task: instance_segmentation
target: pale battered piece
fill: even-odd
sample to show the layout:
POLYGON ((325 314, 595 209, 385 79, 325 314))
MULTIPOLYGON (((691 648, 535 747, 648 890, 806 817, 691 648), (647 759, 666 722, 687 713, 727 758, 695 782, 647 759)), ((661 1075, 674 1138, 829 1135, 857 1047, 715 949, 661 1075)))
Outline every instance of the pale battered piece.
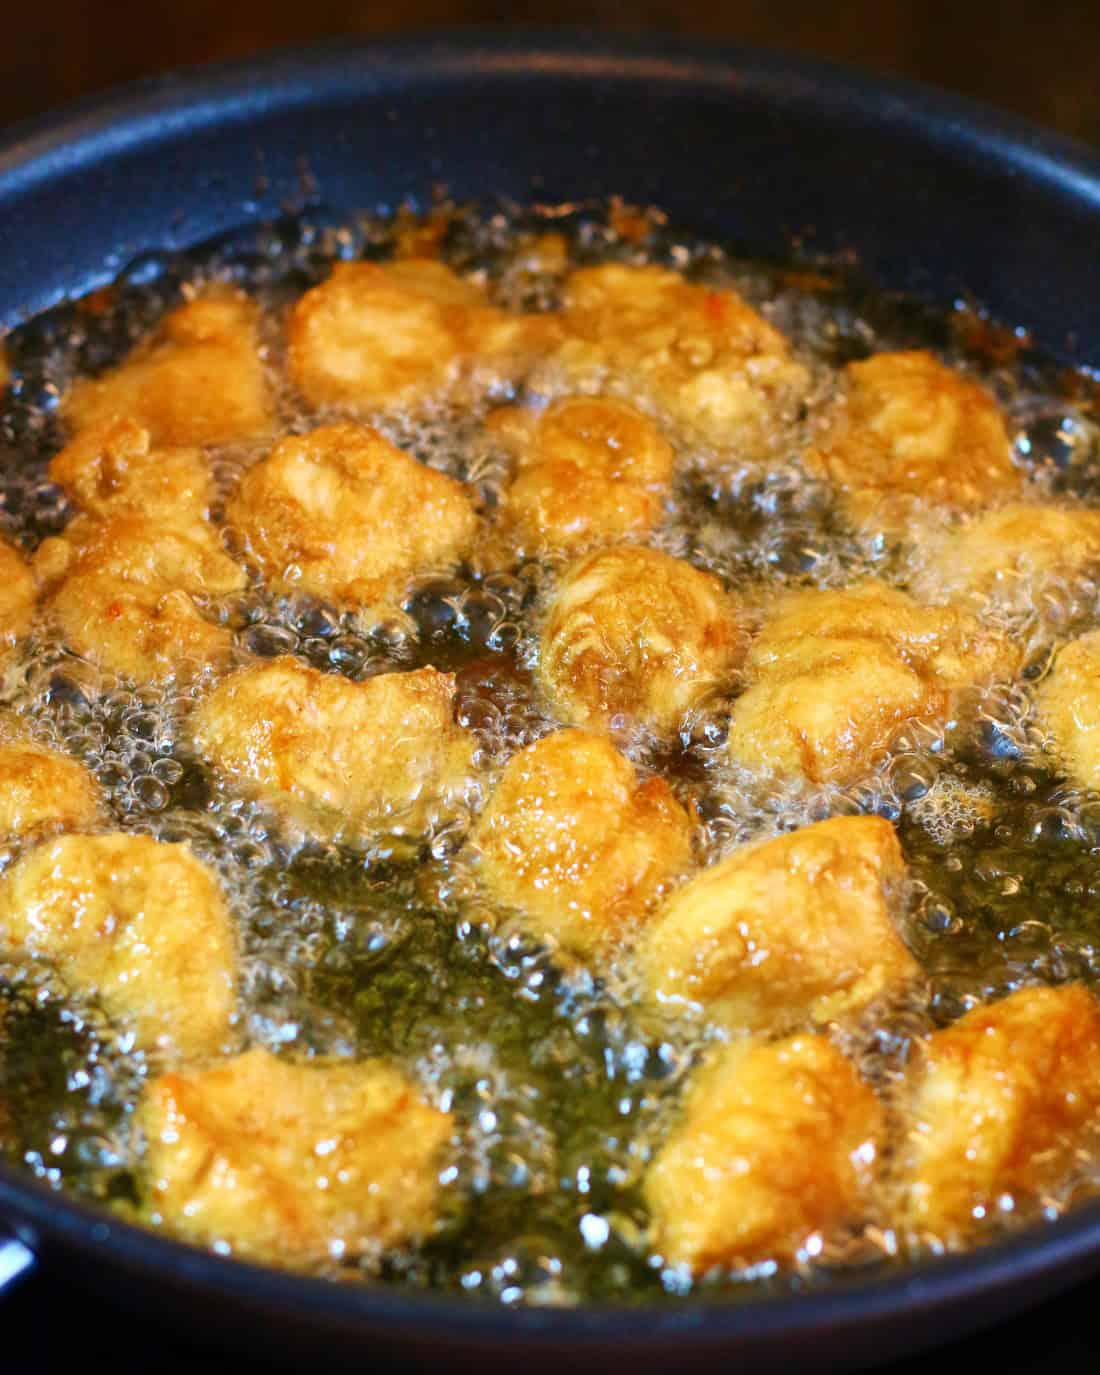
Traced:
POLYGON ((957 514, 976 512, 1018 496, 1023 476, 1013 463, 1011 442, 1001 413, 993 397, 976 383, 939 362, 927 351, 881 353, 845 368, 845 390, 824 418, 818 444, 804 457, 807 468, 830 482, 852 526, 868 534, 904 535, 913 517, 930 512, 957 514))
POLYGON ((743 1042, 723 1047, 700 1072, 689 1090, 680 1120, 648 1171, 643 1192, 653 1217, 653 1246, 667 1261, 701 1274, 716 1266, 736 1268, 771 1260, 787 1264, 806 1254, 817 1238, 827 1239, 865 1221, 872 1173, 883 1132, 883 1115, 878 1101, 842 1054, 822 1035, 804 1035, 773 1043, 743 1042))
POLYGON ((338 406, 360 414, 419 403, 438 397, 467 399, 521 381, 537 359, 557 338, 557 325, 552 316, 513 313, 491 306, 485 292, 441 263, 427 258, 411 258, 383 263, 337 263, 327 281, 305 293, 292 312, 288 335, 288 363, 291 380, 308 404, 315 407, 338 406))
POLYGON ((807 590, 786 597, 753 643, 746 662, 749 687, 734 705, 727 747, 732 761, 764 778, 804 778, 812 782, 850 782, 868 770, 875 750, 886 745, 895 728, 912 719, 938 724, 947 720, 964 689, 1012 676, 1020 653, 1005 637, 983 628, 971 613, 955 607, 922 607, 899 591, 874 581, 839 590, 807 590))
POLYGON ((486 427, 516 454, 516 473, 505 498, 503 516, 519 554, 530 555, 552 550, 574 553, 591 544, 647 534, 658 525, 673 469, 673 450, 652 420, 627 404, 610 398, 573 397, 554 404, 540 415, 511 406, 491 414, 486 427))
POLYGON ((663 778, 638 779, 633 766, 604 737, 577 730, 561 730, 525 748, 510 760, 473 834, 470 845, 483 889, 495 902, 519 912, 531 931, 582 957, 600 956, 632 934, 664 891, 691 863, 692 824, 663 778))
POLYGON ((55 832, 90 829, 102 819, 102 796, 94 778, 83 764, 61 751, 40 743, 16 717, 0 715, 0 836, 9 841, 41 837, 55 832))
POLYGON ((1057 655, 1051 670, 1039 688, 1036 697, 1036 712, 1039 723, 1050 734, 1057 763, 1075 784, 1083 788, 1100 790, 1100 631, 1093 631, 1065 645, 1057 655))
POLYGON ((747 636, 741 609, 715 577, 665 553, 637 546, 620 546, 587 556, 567 569, 550 604, 540 636, 539 679, 544 692, 562 721, 602 729, 619 729, 630 723, 641 723, 660 735, 676 733, 687 716, 713 689, 724 684, 742 660, 747 636))
POLYGON ((167 315, 157 331, 120 365, 99 378, 77 380, 63 402, 64 421, 76 432, 119 419, 129 419, 149 431, 155 446, 210 446, 258 440, 270 432, 274 416, 258 345, 258 308, 241 291, 215 286, 167 315))
POLYGON ((343 606, 368 607, 401 595, 413 574, 445 568, 456 562, 473 542, 478 520, 463 484, 420 463, 370 428, 341 423, 282 440, 268 457, 248 470, 227 507, 227 519, 244 537, 247 548, 275 589, 308 593, 343 606))
POLYGON ((351 1260, 426 1237, 435 1221, 442 1151, 451 1133, 451 1117, 425 1103, 402 1072, 383 1061, 288 1063, 259 1048, 197 1072, 165 1074, 150 1084, 136 1116, 148 1142, 144 1168, 151 1219, 190 1241, 228 1251, 239 1257, 287 1267, 351 1260))
POLYGON ((735 452, 740 457, 755 459, 770 457, 784 424, 795 418, 810 381, 808 370, 793 358, 786 338, 733 291, 690 284, 677 273, 661 267, 609 264, 577 270, 567 281, 562 322, 567 338, 532 378, 532 387, 555 394, 566 392, 611 392, 665 419, 688 440, 735 452))
POLYGON ((0 938, 8 950, 52 961, 65 983, 77 993, 97 998, 108 1016, 133 1029, 140 1047, 186 1061, 220 1054, 230 1040, 235 1001, 237 952, 232 921, 216 878, 183 844, 167 844, 139 835, 113 834, 94 836, 66 836, 38 846, 12 867, 0 882, 0 938))
POLYGON ((36 596, 36 582, 30 568, 20 552, 6 541, 0 539, 0 649, 12 649, 30 630, 34 615, 36 596))
POLYGON ((772 1030, 807 1021, 818 1024, 857 1012, 876 997, 903 987, 919 974, 919 968, 901 940, 890 916, 890 897, 905 873, 902 853, 892 825, 878 817, 841 817, 821 822, 780 837, 743 847, 678 888, 646 926, 636 952, 649 998, 673 1012, 694 1005, 730 1027, 772 1030))
POLYGON ((377 835, 419 836, 460 812, 472 767, 474 740, 453 722, 454 677, 431 668, 376 676, 360 682, 317 671, 288 656, 234 673, 217 686, 195 712, 193 730, 198 751, 235 786, 256 797, 314 836, 353 844, 377 835))
POLYGON ((1100 1122, 1100 1005, 1082 985, 1057 988, 1027 988, 991 1006, 975 1008, 950 1028, 935 1033, 919 1048, 909 1083, 907 1107, 911 1119, 900 1161, 901 1214, 905 1227, 926 1242, 949 1249, 964 1245, 984 1223, 994 1219, 1005 1205, 1018 1209, 1059 1188, 1081 1151, 1097 1145, 1100 1122))

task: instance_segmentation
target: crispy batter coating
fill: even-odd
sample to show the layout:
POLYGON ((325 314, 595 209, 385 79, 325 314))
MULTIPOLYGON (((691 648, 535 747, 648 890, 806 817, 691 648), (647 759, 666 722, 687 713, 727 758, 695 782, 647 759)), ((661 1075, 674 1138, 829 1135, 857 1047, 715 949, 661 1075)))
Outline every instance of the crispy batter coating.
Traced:
POLYGON ((229 1248, 236 1256, 286 1266, 352 1258, 425 1236, 435 1217, 441 1151, 451 1132, 450 1116, 424 1103, 402 1072, 384 1062, 290 1064, 259 1048, 194 1073, 164 1075, 149 1085, 137 1116, 148 1142, 145 1168, 153 1217, 190 1241, 229 1248))
POLYGON ((84 765, 63 752, 40 743, 17 717, 0 713, 0 836, 8 840, 93 827, 101 818, 102 797, 98 785, 84 765))
POLYGON ((1036 695, 1036 710, 1039 723, 1050 733, 1058 762, 1067 775, 1080 787, 1100 790, 1100 631, 1093 631, 1065 645, 1058 653, 1050 672, 1042 683, 1036 695))
POLYGON ((442 395, 470 395, 520 381, 557 336, 557 324, 550 315, 520 315, 491 306, 484 291, 439 262, 419 257, 383 263, 338 263, 327 281, 303 294, 290 319, 288 363, 291 380, 308 403, 314 406, 337 405, 363 414, 382 407, 407 405, 442 395))
POLYGON ((454 676, 426 668, 413 672, 384 674, 359 682, 320 672, 288 656, 231 674, 205 699, 194 716, 194 736, 199 750, 210 763, 233 782, 319 837, 352 843, 376 834, 419 835, 453 814, 460 805, 472 765, 473 739, 453 722, 454 676))
POLYGON ((630 720, 642 722, 660 734, 679 730, 688 712, 736 669, 744 653, 746 637, 739 607, 712 575, 658 551, 635 546, 620 546, 587 556, 567 569, 551 602, 541 634, 539 673, 541 685, 558 716, 570 723, 608 729, 630 720))
POLYGON ((921 1048, 910 1077, 908 1106, 912 1116, 900 1163, 903 1187, 902 1216, 909 1229, 951 1247, 964 1243, 1007 1193, 1019 1203, 1038 1198, 1065 1175, 1088 1134, 1100 1126, 1100 1005, 1082 985, 1057 988, 1027 988, 991 1006, 974 1008, 951 1028, 934 1033, 921 1048))
POLYGON ((984 629, 970 613, 953 606, 924 608, 899 591, 873 581, 840 590, 799 591, 784 599, 751 647, 747 662, 750 686, 734 705, 729 736, 729 755, 737 763, 764 776, 803 777, 811 781, 851 781, 867 769, 872 752, 885 744, 898 724, 913 719, 945 721, 962 689, 1013 673, 1020 654, 1003 636, 984 629))
POLYGON ((696 1077, 678 1123, 648 1172, 643 1190, 652 1214, 655 1247, 667 1260, 701 1274, 715 1265, 737 1267, 769 1260, 792 1261, 812 1237, 859 1223, 866 1211, 869 1178, 883 1130, 881 1106, 844 1057, 824 1036, 804 1035, 769 1044, 742 1042, 722 1048, 696 1077))
POLYGON ((540 415, 511 406, 492 413, 487 425, 516 455, 516 473, 507 494, 504 512, 510 535, 525 555, 550 549, 573 552, 593 543, 649 533, 660 520, 664 495, 672 478, 674 452, 653 421, 626 403, 607 398, 570 397, 552 405, 540 415))
POLYGON ((819 442, 806 457, 807 466, 831 483, 848 518, 856 528, 895 536, 903 533, 914 514, 927 509, 957 513, 975 512, 1019 494, 1022 476, 1013 463, 1011 444, 1003 417, 994 399, 976 383, 940 363, 927 351, 882 353, 845 368, 846 390, 825 416, 819 442))
POLYGON ((671 880, 686 869, 691 859, 691 821, 665 781, 655 776, 640 782, 632 765, 603 737, 585 731, 561 730, 525 748, 510 760, 473 834, 471 841, 483 887, 496 902, 519 911, 533 931, 584 957, 601 954, 631 933, 671 880))
POLYGON ((140 1044, 186 1060, 219 1054, 229 1040, 235 1003, 236 940, 227 908, 215 876, 193 856, 187 844, 167 844, 139 835, 111 834, 95 836, 67 836, 42 844, 16 863, 0 882, 0 932, 5 946, 54 962, 62 978, 76 991, 98 998, 108 1015, 133 1028, 140 1044))
POLYGON ((743 847, 678 888, 644 929, 637 953, 648 996, 667 1006, 695 1004, 731 1026, 770 1030, 808 1019, 819 1024, 837 1016, 858 1011, 873 998, 914 978, 920 970, 898 935, 890 915, 888 895, 904 874, 903 855, 891 824, 878 817, 840 817, 814 824, 791 834, 743 847))
POLYGON ((63 403, 63 416, 76 432, 126 417, 150 432, 154 446, 216 445, 261 438, 272 430, 273 414, 257 339, 258 308, 242 293, 226 288, 214 288, 168 314, 153 336, 138 346, 125 362, 99 378, 78 378, 63 403))
POLYGON ((367 606, 399 593, 414 573, 453 564, 472 544, 478 521, 464 485, 419 463, 372 429, 349 424, 321 427, 305 435, 285 438, 268 457, 247 471, 227 508, 227 518, 245 536, 248 547, 274 587, 302 591, 342 604, 367 606))
POLYGON ((0 648, 12 648, 29 630, 33 619, 36 599, 36 582, 30 568, 20 552, 4 540, 0 539, 0 648))
POLYGON ((614 392, 663 417, 688 438, 757 458, 770 454, 779 426, 792 418, 809 386, 809 372, 792 357, 787 340, 732 290, 716 290, 686 282, 678 273, 659 267, 609 264, 578 270, 567 280, 562 320, 567 338, 534 377, 534 387, 551 391, 614 392))

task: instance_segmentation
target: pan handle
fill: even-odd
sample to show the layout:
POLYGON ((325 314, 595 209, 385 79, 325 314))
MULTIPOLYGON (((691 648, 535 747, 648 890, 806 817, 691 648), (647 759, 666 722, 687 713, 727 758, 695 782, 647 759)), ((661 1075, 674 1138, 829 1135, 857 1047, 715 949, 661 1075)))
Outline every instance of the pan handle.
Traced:
POLYGON ((4 1296, 33 1270, 35 1263, 35 1256, 29 1248, 8 1230, 0 1224, 0 1297, 4 1296))

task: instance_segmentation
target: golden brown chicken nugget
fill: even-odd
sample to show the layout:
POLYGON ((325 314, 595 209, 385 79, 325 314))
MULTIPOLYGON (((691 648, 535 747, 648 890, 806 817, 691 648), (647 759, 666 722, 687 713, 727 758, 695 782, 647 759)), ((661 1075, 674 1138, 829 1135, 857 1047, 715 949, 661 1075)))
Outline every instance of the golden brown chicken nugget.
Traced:
POLYGON ((883 1115, 878 1101, 842 1054, 824 1036, 804 1035, 773 1043, 743 1042, 721 1048, 692 1084, 679 1121, 647 1173, 643 1191, 653 1217, 654 1246, 666 1260, 701 1274, 714 1266, 741 1267, 769 1260, 789 1262, 814 1246, 814 1240, 860 1223, 867 1213, 870 1178, 883 1132, 883 1115))
POLYGON ((33 621, 37 590, 34 576, 22 554, 6 541, 0 539, 0 647, 10 649, 27 634, 33 621))
POLYGON ((348 1260, 425 1237, 436 1215, 441 1152, 451 1133, 451 1117, 425 1103, 402 1072, 384 1062, 291 1064, 257 1048, 242 1055, 198 1071, 163 1075, 149 1084, 137 1115, 147 1141, 145 1168, 152 1219, 187 1239, 250 1259, 285 1266, 348 1260))
POLYGON ((509 762, 470 840, 483 887, 498 904, 517 910, 535 933, 585 957, 600 954, 635 929, 671 881, 688 867, 691 857, 692 823, 664 780, 653 776, 641 782, 632 766, 604 737, 577 730, 561 730, 521 750, 509 762))
POLYGON ((40 743, 20 720, 4 712, 0 717, 0 836, 10 840, 62 831, 88 829, 102 820, 102 796, 94 778, 82 763, 59 750, 40 743))
POLYGON ((1050 735, 1057 764, 1079 787, 1100 790, 1100 631, 1093 631, 1067 644, 1058 652, 1051 670, 1040 686, 1036 695, 1036 712, 1039 723, 1050 735))
POLYGON ((110 834, 94 836, 67 836, 40 845, 16 863, 0 881, 0 934, 7 949, 54 962, 62 979, 76 992, 96 998, 110 1017, 133 1028, 140 1046, 186 1060, 219 1054, 230 1040, 236 981, 236 938, 224 898, 215 876, 195 858, 186 844, 167 844, 140 835, 110 834))

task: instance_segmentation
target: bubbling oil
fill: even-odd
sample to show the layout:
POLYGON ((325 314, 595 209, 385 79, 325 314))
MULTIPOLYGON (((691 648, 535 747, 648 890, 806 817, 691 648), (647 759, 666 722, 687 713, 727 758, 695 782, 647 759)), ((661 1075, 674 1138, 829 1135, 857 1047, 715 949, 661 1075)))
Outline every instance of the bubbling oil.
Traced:
MULTIPOLYGON (((217 782, 192 753, 185 722, 202 686, 151 688, 113 678, 38 631, 4 675, 2 697, 40 736, 84 761, 104 789, 112 828, 187 842, 218 874, 241 934, 240 1037, 297 1056, 392 1057, 456 1123, 438 1230, 423 1246, 356 1263, 333 1260, 324 1272, 451 1290, 505 1304, 649 1301, 661 1295, 741 1298, 815 1287, 920 1257, 891 1227, 885 1192, 867 1226, 789 1269, 770 1263, 693 1280, 652 1252, 640 1185, 692 1070, 717 1032, 690 1018, 655 1028, 638 1014, 628 974, 589 969, 532 941, 517 922, 487 912, 460 854, 466 818, 441 820, 421 847, 384 841, 355 852, 311 840, 217 782)), ((710 285, 732 285, 788 335, 813 377, 810 406, 831 395, 841 365, 885 348, 932 347, 994 389, 1012 424, 1018 458, 1037 492, 1094 504, 1100 497, 1100 435, 1080 386, 1035 355, 1022 336, 995 331, 963 306, 947 313, 864 290, 837 274, 751 262, 673 231, 658 212, 632 213, 611 205, 435 212, 420 229, 406 216, 339 223, 306 215, 185 255, 144 255, 108 290, 30 321, 6 340, 13 376, 0 412, 0 501, 6 533, 29 553, 74 514, 45 471, 62 440, 57 403, 74 377, 113 365, 180 299, 211 281, 239 283, 263 304, 262 343, 283 434, 303 431, 331 416, 306 413, 283 380, 283 323, 288 306, 338 259, 389 256, 410 232, 429 232, 451 266, 486 283, 500 305, 544 311, 558 306, 565 269, 598 262, 664 263, 710 285)), ((904 936, 928 973, 922 989, 831 1030, 890 1104, 915 1037, 1027 982, 1082 979, 1100 992, 1100 801, 1063 785, 1044 766, 1045 743, 1030 714, 1027 679, 1042 674, 1055 636, 1100 624, 1095 583, 1047 588, 1057 613, 1010 628, 1030 638, 1023 686, 977 695, 945 726, 908 723, 854 787, 764 786, 728 767, 723 748, 731 694, 705 703, 671 745, 640 735, 619 742, 641 770, 661 770, 698 819, 698 861, 711 862, 738 845, 831 815, 877 813, 897 824, 910 873, 895 901, 904 936)), ((247 592, 203 609, 231 629, 240 663, 287 654, 352 680, 429 664, 457 675, 456 718, 477 740, 471 798, 484 798, 510 756, 556 727, 534 685, 538 623, 558 569, 552 559, 502 571, 429 571, 390 615, 374 622, 265 587, 255 569, 247 592)), ((143 1081, 159 1067, 90 1000, 68 995, 46 964, 0 963, 0 1150, 45 1182, 141 1218, 141 1142, 129 1123, 143 1081)), ((838 587, 870 574, 904 586, 907 560, 893 548, 859 543, 837 520, 826 490, 799 469, 805 417, 778 429, 767 466, 679 444, 676 485, 654 545, 720 576, 760 621, 779 592, 794 587, 838 587)), ((481 430, 490 404, 524 399, 509 392, 461 410, 442 404, 372 418, 393 441, 430 466, 470 484, 484 513, 500 504, 510 463, 481 430)), ((262 449, 235 444, 210 455, 222 499, 262 449)), ((1100 1185, 1100 1160, 1087 1157, 1047 1214, 1100 1185)))

